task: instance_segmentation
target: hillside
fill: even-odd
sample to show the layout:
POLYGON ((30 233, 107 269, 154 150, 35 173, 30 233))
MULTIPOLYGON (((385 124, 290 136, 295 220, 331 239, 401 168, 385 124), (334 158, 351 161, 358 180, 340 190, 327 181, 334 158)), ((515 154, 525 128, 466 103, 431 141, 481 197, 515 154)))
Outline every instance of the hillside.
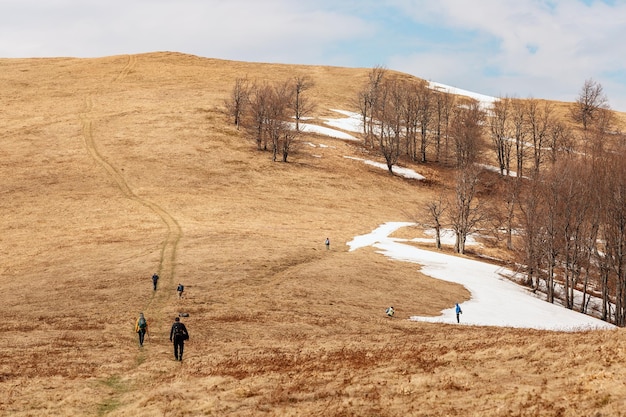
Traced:
POLYGON ((180 416, 184 415, 273 416, 408 416, 582 416, 620 415, 626 403, 624 331, 564 333, 505 328, 418 323, 405 320, 412 315, 433 315, 470 295, 464 287, 422 276, 418 265, 394 262, 368 249, 350 252, 346 242, 388 221, 403 221, 449 182, 450 173, 431 164, 419 168, 428 181, 407 180, 344 157, 365 155, 355 143, 313 135, 303 138, 304 144, 285 163, 275 163, 241 135, 224 115, 223 106, 236 77, 279 81, 303 72, 315 80, 316 116, 332 115, 331 109, 352 109, 352 100, 367 78, 368 69, 283 65, 221 61, 168 52, 92 59, 0 59, 2 140, 0 151, 0 306, 4 319, 0 327, 0 416, 180 416), (174 361, 168 336, 171 323, 179 312, 190 313, 184 320, 191 336, 182 363, 174 361), (151 331, 142 350, 132 329, 139 311, 147 316, 151 331), (383 310, 393 303, 397 317, 386 319, 383 310), (150 278, 155 271, 162 277, 155 293, 150 278), (174 288, 185 283, 185 297, 179 301, 174 288), (331 250, 324 249, 324 238, 331 237, 331 250))

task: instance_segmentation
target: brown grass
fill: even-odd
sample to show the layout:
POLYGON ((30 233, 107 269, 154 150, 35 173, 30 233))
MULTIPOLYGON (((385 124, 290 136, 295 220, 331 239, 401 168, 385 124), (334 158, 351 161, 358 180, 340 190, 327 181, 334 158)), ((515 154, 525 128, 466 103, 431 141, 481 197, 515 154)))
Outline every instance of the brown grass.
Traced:
POLYGON ((227 122, 221 107, 236 77, 279 80, 304 72, 317 82, 312 92, 321 116, 333 108, 347 109, 368 74, 365 69, 276 65, 220 61, 170 53, 90 59, 0 59, 2 90, 2 146, 0 150, 0 283, 3 320, 0 326, 0 416, 194 416, 198 415, 363 416, 611 416, 623 414, 626 395, 624 331, 567 333, 415 323, 405 320, 412 315, 433 315, 470 295, 463 287, 422 276, 417 265, 390 261, 368 248, 349 253, 345 243, 387 221, 403 221, 445 183, 448 174, 431 165, 417 168, 431 179, 427 184, 403 179, 344 157, 362 154, 354 144, 312 135, 304 140, 331 145, 325 148, 301 147, 288 164, 272 163, 227 122), (179 311, 191 314, 184 320, 191 334, 183 364, 173 361, 168 335, 171 320, 179 311), (140 351, 132 326, 140 310, 149 318, 150 335, 140 351), (161 274, 160 289, 152 293, 150 277, 155 270, 161 274), (186 285, 186 297, 178 301, 174 290, 179 281, 186 285), (383 309, 393 303, 398 316, 387 320, 383 309), (331 251, 322 242, 331 237, 331 251))

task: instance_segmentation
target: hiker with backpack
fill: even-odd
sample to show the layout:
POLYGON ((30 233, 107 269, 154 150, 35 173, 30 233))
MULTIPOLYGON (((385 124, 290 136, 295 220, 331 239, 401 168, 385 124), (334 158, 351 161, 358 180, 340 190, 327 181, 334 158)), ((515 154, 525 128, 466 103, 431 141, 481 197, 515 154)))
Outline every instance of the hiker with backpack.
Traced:
POLYGON ((455 305, 455 310, 457 323, 460 323, 460 314, 462 314, 462 310, 459 304, 457 302, 455 305))
POLYGON ((153 290, 156 291, 157 289, 157 285, 159 277, 157 273, 154 273, 152 277, 153 286, 153 290))
POLYGON ((184 342, 189 339, 189 335, 187 331, 186 326, 181 322, 179 317, 176 317, 174 322, 171 328, 170 335, 170 341, 173 342, 175 360, 182 361, 184 348, 184 342))
POLYGON ((184 286, 180 283, 179 283, 177 288, 178 298, 182 298, 183 292, 184 290, 184 286))
POLYGON ((144 339, 146 332, 147 334, 148 328, 147 322, 146 320, 143 313, 140 313, 139 317, 137 320, 135 327, 135 331, 138 335, 139 339, 139 343, 140 347, 143 347, 144 339))

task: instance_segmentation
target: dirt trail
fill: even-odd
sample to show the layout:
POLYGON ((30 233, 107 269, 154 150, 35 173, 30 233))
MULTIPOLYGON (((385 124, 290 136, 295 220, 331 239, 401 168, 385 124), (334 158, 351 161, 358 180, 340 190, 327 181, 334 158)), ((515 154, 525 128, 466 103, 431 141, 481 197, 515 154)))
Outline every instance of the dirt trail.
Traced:
MULTIPOLYGON (((161 279, 161 285, 174 285, 176 253, 178 244, 182 235, 182 229, 174 217, 159 205, 137 195, 130 187, 120 170, 111 163, 99 152, 94 135, 92 117, 94 110, 94 103, 93 96, 86 96, 84 104, 84 109, 79 115, 82 126, 82 131, 86 148, 91 156, 107 173, 114 181, 119 189, 125 197, 147 207, 160 217, 167 229, 167 233, 162 245, 159 264, 157 272, 161 279)), ((118 82, 124 79, 135 67, 137 60, 135 56, 130 55, 127 63, 113 81, 118 82)), ((144 309, 150 306, 155 297, 151 297, 144 309)))

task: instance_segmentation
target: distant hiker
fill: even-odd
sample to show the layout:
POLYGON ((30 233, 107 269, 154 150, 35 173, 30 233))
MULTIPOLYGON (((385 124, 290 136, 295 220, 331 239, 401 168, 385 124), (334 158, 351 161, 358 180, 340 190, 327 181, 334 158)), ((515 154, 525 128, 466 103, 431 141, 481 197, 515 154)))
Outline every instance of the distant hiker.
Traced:
POLYGON ((154 273, 152 277, 153 286, 153 290, 156 291, 157 289, 157 285, 159 277, 158 274, 154 273))
POLYGON ((183 285, 179 283, 177 289, 178 297, 181 299, 184 291, 184 287, 183 285))
POLYGON ((457 302, 455 305, 455 309, 456 315, 457 323, 460 323, 460 314, 462 314, 462 311, 460 306, 457 302))
POLYGON ((328 237, 327 237, 325 241, 326 250, 327 249, 329 249, 330 245, 330 241, 328 237))
POLYGON ((135 331, 138 335, 139 339, 139 343, 140 347, 142 347, 144 342, 144 338, 146 333, 148 330, 148 325, 143 313, 140 313, 139 317, 137 320, 135 327, 135 331))
POLYGON ((176 317, 171 329, 169 338, 172 343, 173 341, 175 359, 178 361, 182 361, 183 357, 184 345, 184 341, 190 339, 185 325, 181 322, 179 317, 176 317))
POLYGON ((392 306, 391 306, 387 308, 386 311, 387 316, 392 317, 395 313, 394 307, 392 306))

